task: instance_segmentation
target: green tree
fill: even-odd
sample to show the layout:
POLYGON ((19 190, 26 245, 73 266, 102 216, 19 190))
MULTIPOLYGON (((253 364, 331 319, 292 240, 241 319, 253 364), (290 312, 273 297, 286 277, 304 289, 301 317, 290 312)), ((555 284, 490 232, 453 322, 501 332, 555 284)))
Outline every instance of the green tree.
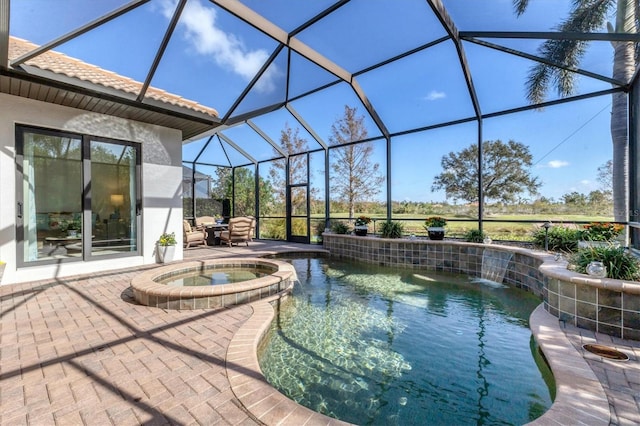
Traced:
MULTIPOLYGON (((531 68, 527 84, 528 98, 533 103, 542 102, 551 85, 554 84, 557 92, 563 97, 574 93, 576 74, 566 70, 577 66, 586 51, 586 40, 555 39, 544 42, 538 50, 543 58, 567 68, 555 67, 545 63, 539 63, 531 68)), ((625 33, 636 34, 638 30, 638 0, 575 0, 568 18, 559 25, 558 31, 583 33, 598 32, 606 25, 609 33, 625 33), (607 21, 608 16, 615 16, 615 25, 607 21)), ((628 165, 628 107, 626 93, 619 92, 612 94, 611 125, 613 156, 612 184, 615 221, 627 221, 628 165)), ((630 82, 637 64, 636 43, 629 41, 611 42, 613 49, 613 79, 625 83, 630 82)), ((530 0, 513 0, 517 15, 521 15, 527 8, 530 0)))
POLYGON ((212 182, 211 193, 212 198, 217 199, 232 199, 232 169, 229 167, 217 167, 215 170, 215 180, 212 182))
POLYGON ((238 168, 235 168, 232 179, 227 180, 227 194, 230 198, 233 193, 233 216, 248 215, 255 215, 255 173, 247 167, 242 167, 238 168))
POLYGON ((584 194, 580 193, 574 190, 573 192, 565 194, 561 197, 565 205, 579 207, 583 207, 587 205, 588 201, 588 197, 584 194))
POLYGON ((553 199, 544 197, 545 196, 540 196, 533 201, 532 206, 532 213, 535 214, 549 213, 552 212, 553 199))
MULTIPOLYGON (((511 140, 506 144, 499 140, 483 142, 483 157, 482 161, 483 175, 483 202, 490 200, 496 202, 511 203, 517 200, 519 195, 525 192, 535 195, 541 184, 537 177, 532 177, 528 170, 532 164, 532 157, 527 146, 521 143, 511 140)), ((452 152, 442 157, 441 162, 443 172, 436 176, 432 185, 432 191, 444 190, 448 198, 464 200, 468 202, 478 202, 478 145, 472 145, 459 152, 452 152)))
POLYGON ((367 131, 364 125, 364 116, 357 116, 357 108, 345 105, 344 116, 331 126, 330 145, 337 145, 349 144, 332 150, 333 157, 331 165, 330 188, 332 194, 340 201, 344 202, 348 206, 349 216, 351 220, 355 215, 355 203, 363 201, 368 201, 380 192, 380 188, 385 180, 379 169, 379 163, 373 163, 371 159, 375 146, 369 142, 353 144, 348 143, 360 141, 367 138, 367 131))
POLYGON ((595 209, 600 210, 604 206, 608 206, 611 200, 609 192, 597 190, 589 192, 588 196, 589 204, 595 209))
MULTIPOLYGON (((256 216, 255 205, 255 174, 250 165, 249 166, 235 168, 234 179, 226 179, 226 185, 225 195, 231 199, 233 194, 233 216, 249 215, 256 216), (235 193, 233 191, 235 185, 235 193)), ((259 199, 259 203, 266 205, 272 202, 273 196, 273 188, 270 181, 260 178, 258 181, 259 199)))

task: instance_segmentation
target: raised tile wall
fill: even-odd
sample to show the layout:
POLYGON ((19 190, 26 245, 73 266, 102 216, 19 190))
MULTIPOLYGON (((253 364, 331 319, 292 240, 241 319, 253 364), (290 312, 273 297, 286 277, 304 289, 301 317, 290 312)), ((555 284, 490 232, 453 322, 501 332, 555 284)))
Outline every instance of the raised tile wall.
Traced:
POLYGON ((545 309, 565 323, 622 338, 640 340, 640 283, 623 283, 619 280, 605 279, 596 279, 567 270, 565 262, 554 260, 554 255, 509 246, 476 244, 445 240, 435 241, 424 239, 388 239, 324 233, 323 244, 333 258, 356 260, 378 265, 457 273, 480 277, 484 250, 511 252, 512 256, 503 280, 506 284, 532 292, 543 300, 545 309))

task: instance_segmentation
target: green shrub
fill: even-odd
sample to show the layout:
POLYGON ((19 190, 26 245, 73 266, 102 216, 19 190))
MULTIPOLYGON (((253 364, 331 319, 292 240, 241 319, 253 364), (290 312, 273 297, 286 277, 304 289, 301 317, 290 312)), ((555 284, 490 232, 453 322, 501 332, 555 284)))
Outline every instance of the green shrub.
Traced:
POLYGON ((580 234, 582 240, 589 241, 611 241, 619 235, 624 229, 623 225, 608 223, 610 222, 592 222, 589 224, 583 225, 583 229, 580 234))
POLYGON ((610 278, 635 281, 640 279, 640 260, 624 249, 624 247, 607 246, 605 247, 594 247, 579 249, 569 259, 569 264, 572 269, 580 273, 586 274, 586 268, 591 261, 601 261, 607 269, 607 277, 610 278))
MULTIPOLYGON (((572 252, 576 250, 581 234, 580 230, 576 229, 567 228, 560 226, 554 226, 548 229, 548 249, 554 251, 559 251, 572 252)), ((545 248, 545 229, 541 227, 535 230, 532 235, 533 241, 536 246, 540 248, 545 248)))
POLYGON ((403 234, 404 230, 404 225, 402 222, 392 221, 388 221, 382 223, 380 230, 382 238, 401 238, 403 234))
POLYGON ((286 240, 285 223, 285 219, 272 219, 264 219, 261 221, 260 232, 260 238, 280 240, 286 240))
POLYGON ((468 242, 478 243, 482 243, 487 236, 488 236, 486 233, 482 232, 478 229, 473 229, 468 231, 464 234, 463 239, 468 242))
POLYGON ((313 226, 317 235, 322 235, 322 234, 325 230, 326 224, 325 220, 316 220, 313 226))
POLYGON ((335 221, 337 222, 333 222, 331 228, 334 233, 339 234, 346 234, 350 232, 350 230, 349 226, 345 223, 340 221, 335 221))

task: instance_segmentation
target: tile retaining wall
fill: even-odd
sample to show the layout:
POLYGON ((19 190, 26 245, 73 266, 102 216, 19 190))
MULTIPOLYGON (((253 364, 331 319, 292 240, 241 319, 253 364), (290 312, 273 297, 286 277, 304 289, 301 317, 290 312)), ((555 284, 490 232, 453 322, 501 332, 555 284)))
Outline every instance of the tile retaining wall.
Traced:
POLYGON ((434 241, 423 239, 388 239, 324 233, 323 244, 332 257, 386 266, 465 274, 476 277, 481 277, 482 260, 485 249, 512 253, 503 283, 534 293, 543 300, 545 309, 561 321, 620 338, 640 340, 640 283, 609 279, 597 279, 567 270, 565 262, 555 260, 553 255, 509 246, 477 244, 446 240, 434 241))

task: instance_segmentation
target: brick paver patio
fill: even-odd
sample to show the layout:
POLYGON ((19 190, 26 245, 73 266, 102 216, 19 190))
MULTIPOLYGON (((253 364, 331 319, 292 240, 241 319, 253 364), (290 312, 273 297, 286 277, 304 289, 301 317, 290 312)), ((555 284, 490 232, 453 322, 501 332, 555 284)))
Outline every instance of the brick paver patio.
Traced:
POLYGON ((225 370, 226 348, 235 332, 251 313, 250 306, 210 311, 165 311, 135 304, 128 288, 130 279, 136 271, 117 274, 2 287, 1 394, 2 406, 0 422, 7 425, 22 424, 166 424, 212 424, 216 423, 253 424, 247 413, 237 406, 230 389, 225 370))
MULTIPOLYGON (((136 305, 129 289, 129 280, 142 269, 129 270, 29 283, 0 286, 0 425, 53 425, 216 424, 251 425, 261 423, 242 406, 231 390, 226 370, 242 372, 243 366, 226 360, 227 349, 235 333, 252 314, 252 307, 247 305, 215 310, 171 311, 136 305)), ((589 355, 585 357, 605 388, 611 407, 611 425, 640 424, 640 342, 618 340, 568 327, 565 332, 577 347, 586 342, 601 342, 622 350, 632 358, 627 363, 614 363, 589 355)), ((260 255, 277 251, 308 250, 310 246, 255 242, 248 248, 206 248, 187 251, 184 257, 235 256, 260 255)))

